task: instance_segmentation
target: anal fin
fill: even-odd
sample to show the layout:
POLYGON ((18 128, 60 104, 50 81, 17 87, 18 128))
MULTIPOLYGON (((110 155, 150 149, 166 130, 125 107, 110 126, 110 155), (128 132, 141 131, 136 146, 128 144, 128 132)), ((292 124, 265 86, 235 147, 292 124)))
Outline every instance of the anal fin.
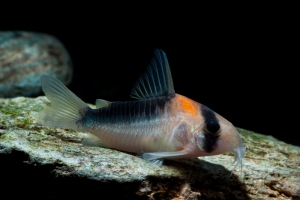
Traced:
POLYGON ((105 147, 105 145, 102 140, 98 137, 94 135, 90 134, 89 134, 85 136, 81 142, 81 144, 85 146, 98 147, 105 147))

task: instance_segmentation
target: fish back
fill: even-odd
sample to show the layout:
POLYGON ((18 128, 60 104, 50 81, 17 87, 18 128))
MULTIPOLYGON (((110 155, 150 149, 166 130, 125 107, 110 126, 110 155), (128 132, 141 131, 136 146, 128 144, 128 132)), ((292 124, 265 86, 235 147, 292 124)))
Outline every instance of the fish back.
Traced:
POLYGON ((161 117, 166 114, 165 110, 165 106, 166 106, 169 99, 168 97, 161 97, 157 98, 151 98, 138 100, 134 101, 118 102, 111 103, 109 106, 101 108, 96 110, 92 110, 83 118, 84 122, 83 121, 83 126, 90 126, 92 121, 98 125, 96 126, 107 125, 119 125, 123 124, 130 125, 138 125, 142 123, 148 123, 161 117))

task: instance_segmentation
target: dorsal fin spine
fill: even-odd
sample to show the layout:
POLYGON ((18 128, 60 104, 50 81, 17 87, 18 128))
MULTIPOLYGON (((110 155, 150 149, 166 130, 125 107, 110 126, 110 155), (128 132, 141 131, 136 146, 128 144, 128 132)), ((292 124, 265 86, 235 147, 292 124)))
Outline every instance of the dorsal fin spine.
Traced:
POLYGON ((150 62, 150 64, 147 69, 145 73, 141 76, 135 84, 134 88, 132 89, 131 96, 133 98, 141 99, 142 98, 149 98, 161 96, 170 95, 175 93, 173 86, 173 83, 171 74, 167 58, 165 54, 162 50, 156 49, 154 52, 154 56, 150 62))

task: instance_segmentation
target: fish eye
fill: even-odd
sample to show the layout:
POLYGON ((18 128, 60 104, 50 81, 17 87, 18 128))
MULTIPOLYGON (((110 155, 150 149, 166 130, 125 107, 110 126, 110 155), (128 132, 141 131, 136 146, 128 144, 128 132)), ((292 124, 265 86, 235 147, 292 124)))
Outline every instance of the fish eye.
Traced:
POLYGON ((207 130, 211 133, 215 133, 219 131, 220 127, 220 126, 217 120, 210 120, 206 125, 207 130))

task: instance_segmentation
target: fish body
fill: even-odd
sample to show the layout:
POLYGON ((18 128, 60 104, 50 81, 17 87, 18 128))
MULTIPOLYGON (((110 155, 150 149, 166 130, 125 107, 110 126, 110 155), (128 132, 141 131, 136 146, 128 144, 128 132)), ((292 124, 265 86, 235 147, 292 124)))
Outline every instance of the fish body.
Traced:
POLYGON ((52 127, 58 127, 90 132, 97 137, 88 137, 83 140, 83 144, 100 146, 130 152, 142 154, 142 157, 147 160, 156 162, 165 159, 183 158, 216 155, 227 152, 234 152, 237 163, 242 165, 242 159, 244 155, 245 149, 239 134, 233 125, 224 118, 207 107, 174 91, 172 77, 166 56, 162 50, 155 50, 154 58, 152 60, 144 75, 139 79, 132 90, 131 97, 138 100, 122 102, 109 102, 105 100, 99 99, 96 102, 97 109, 92 109, 69 90, 59 81, 45 74, 41 78, 42 87, 47 97, 51 102, 51 107, 47 107, 37 115, 36 119, 38 123, 52 127))

